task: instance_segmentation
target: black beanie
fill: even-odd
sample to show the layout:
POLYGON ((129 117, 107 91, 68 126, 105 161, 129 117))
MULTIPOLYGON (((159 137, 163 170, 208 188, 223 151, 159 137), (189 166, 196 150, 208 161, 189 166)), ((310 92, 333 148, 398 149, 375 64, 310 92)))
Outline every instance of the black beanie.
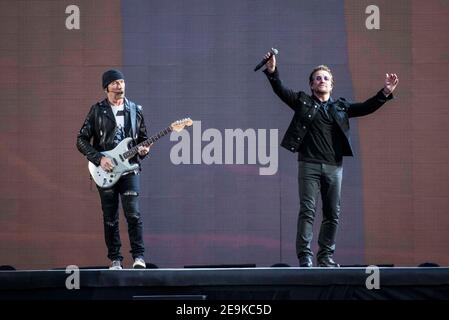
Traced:
POLYGON ((112 69, 103 73, 102 80, 102 85, 104 90, 111 82, 112 82, 116 80, 123 79, 124 79, 124 75, 118 70, 112 69))

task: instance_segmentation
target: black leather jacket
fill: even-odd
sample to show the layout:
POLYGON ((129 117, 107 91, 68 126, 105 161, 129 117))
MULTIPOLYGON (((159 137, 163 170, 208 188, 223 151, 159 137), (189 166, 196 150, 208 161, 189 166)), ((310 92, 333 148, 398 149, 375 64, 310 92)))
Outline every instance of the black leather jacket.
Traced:
MULTIPOLYGON (((314 119, 319 106, 311 96, 301 91, 295 92, 283 86, 282 82, 279 78, 279 74, 277 69, 271 74, 265 69, 264 71, 274 91, 281 99, 285 103, 295 111, 293 118, 280 145, 292 152, 298 152, 302 142, 309 129, 310 125, 314 119)), ((367 115, 374 112, 378 109, 387 101, 393 98, 392 93, 386 98, 381 89, 376 95, 362 103, 350 103, 343 98, 339 98, 331 103, 328 110, 343 133, 345 138, 343 142, 343 156, 353 156, 354 154, 350 140, 350 133, 349 118, 367 115)))
MULTIPOLYGON (((98 166, 103 155, 99 152, 111 150, 116 146, 113 141, 115 136, 116 126, 116 122, 110 106, 106 98, 92 106, 77 137, 77 147, 80 152, 86 156, 88 160, 98 166)), ((147 139, 147 132, 142 111, 142 107, 125 98, 124 106, 125 118, 125 133, 126 137, 132 137, 135 145, 147 139), (130 112, 130 106, 136 105, 136 132, 133 137, 132 130, 130 112)), ((144 157, 139 156, 140 157, 136 157, 137 162, 144 157)))

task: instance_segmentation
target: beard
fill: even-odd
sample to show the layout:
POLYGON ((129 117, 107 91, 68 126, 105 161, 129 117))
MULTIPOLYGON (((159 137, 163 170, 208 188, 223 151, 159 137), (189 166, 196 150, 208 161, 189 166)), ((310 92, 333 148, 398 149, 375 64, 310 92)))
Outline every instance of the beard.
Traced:
POLYGON ((117 91, 119 92, 115 92, 115 99, 122 99, 124 96, 124 91, 117 91))

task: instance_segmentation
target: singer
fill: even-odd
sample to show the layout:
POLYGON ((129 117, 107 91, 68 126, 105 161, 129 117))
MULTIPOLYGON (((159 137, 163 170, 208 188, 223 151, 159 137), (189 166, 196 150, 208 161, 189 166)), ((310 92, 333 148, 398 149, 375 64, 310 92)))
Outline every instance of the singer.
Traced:
POLYGON ((313 254, 311 250, 313 223, 315 216, 318 191, 321 195, 323 218, 318 238, 319 249, 316 258, 317 266, 322 267, 340 267, 333 259, 336 245, 335 243, 340 212, 341 189, 343 169, 343 156, 354 156, 350 141, 350 135, 349 118, 363 116, 373 113, 389 100, 393 98, 392 94, 399 81, 397 74, 386 74, 383 88, 372 97, 362 103, 350 103, 343 98, 335 99, 331 96, 334 84, 334 79, 330 69, 324 65, 320 65, 313 69, 309 77, 310 94, 300 91, 296 92, 284 86, 279 76, 279 72, 276 66, 276 57, 269 52, 263 57, 267 59, 265 73, 276 95, 294 111, 293 118, 283 139, 281 145, 285 148, 294 153, 298 152, 298 177, 300 206, 298 218, 296 244, 296 251, 300 267, 313 267, 313 254))
MULTIPOLYGON (((107 70, 102 77, 102 86, 107 98, 92 106, 77 137, 77 148, 88 160, 96 165, 100 165, 106 171, 112 170, 114 165, 108 157, 103 156, 100 152, 114 149, 125 137, 133 137, 135 145, 147 139, 147 133, 142 111, 142 107, 125 98, 125 82, 123 74, 117 70, 107 70), (93 144, 90 143, 93 138, 93 144)), ((145 249, 142 234, 142 221, 139 209, 138 199, 139 195, 139 172, 131 172, 122 176, 116 184, 110 188, 103 188, 97 187, 99 194, 103 213, 104 233, 108 253, 107 257, 111 260, 110 269, 121 270, 123 257, 120 252, 121 245, 119 229, 119 195, 121 200, 128 227, 128 233, 131 246, 131 253, 134 261, 133 268, 146 268, 144 253, 145 249)), ((138 153, 133 161, 139 163, 149 152, 150 147, 140 147, 138 153)))

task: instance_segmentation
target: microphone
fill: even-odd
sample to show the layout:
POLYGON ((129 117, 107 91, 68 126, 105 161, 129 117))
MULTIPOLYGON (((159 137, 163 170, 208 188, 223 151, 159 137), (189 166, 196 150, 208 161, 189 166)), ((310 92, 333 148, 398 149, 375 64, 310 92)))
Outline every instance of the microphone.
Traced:
POLYGON ((256 71, 258 70, 267 63, 267 62, 273 55, 277 55, 278 54, 278 50, 274 48, 271 48, 270 52, 270 56, 268 58, 264 59, 255 67, 254 71, 256 71))

